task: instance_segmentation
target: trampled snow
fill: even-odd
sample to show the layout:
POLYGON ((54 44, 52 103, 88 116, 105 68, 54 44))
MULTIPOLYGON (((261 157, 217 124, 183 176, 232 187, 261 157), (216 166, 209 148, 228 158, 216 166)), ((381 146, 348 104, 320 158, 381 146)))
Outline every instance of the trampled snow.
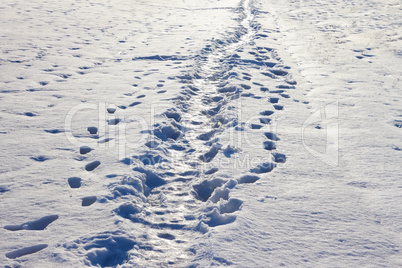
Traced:
POLYGON ((160 0, 62 1, 7 1, 0 2, 0 100, 2 104, 0 116, 0 202, 1 236, 0 263, 2 267, 293 267, 402 267, 402 204, 402 138, 401 78, 402 68, 402 3, 396 0, 378 1, 330 1, 188 0, 169 2, 160 0))

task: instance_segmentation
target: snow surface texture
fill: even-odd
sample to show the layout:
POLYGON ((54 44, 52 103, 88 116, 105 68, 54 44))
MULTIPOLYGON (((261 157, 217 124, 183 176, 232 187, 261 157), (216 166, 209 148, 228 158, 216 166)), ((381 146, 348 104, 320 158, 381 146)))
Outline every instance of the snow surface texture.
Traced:
POLYGON ((0 3, 1 56, 0 61, 0 98, 3 103, 0 116, 2 151, 0 155, 1 243, 0 264, 5 267, 267 267, 276 266, 335 267, 402 267, 400 248, 402 241, 401 129, 402 3, 398 1, 319 1, 187 0, 170 3, 161 0, 141 1, 16 1, 0 3))

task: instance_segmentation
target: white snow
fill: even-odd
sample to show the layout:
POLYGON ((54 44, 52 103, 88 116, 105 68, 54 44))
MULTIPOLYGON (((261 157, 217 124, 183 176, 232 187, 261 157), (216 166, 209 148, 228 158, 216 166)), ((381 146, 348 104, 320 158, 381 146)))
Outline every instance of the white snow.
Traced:
POLYGON ((402 267, 402 229, 401 140, 402 1, 329 1, 188 0, 169 2, 160 0, 140 1, 46 1, 7 0, 0 3, 0 127, 1 152, 0 181, 0 264, 4 267, 256 267, 402 267))

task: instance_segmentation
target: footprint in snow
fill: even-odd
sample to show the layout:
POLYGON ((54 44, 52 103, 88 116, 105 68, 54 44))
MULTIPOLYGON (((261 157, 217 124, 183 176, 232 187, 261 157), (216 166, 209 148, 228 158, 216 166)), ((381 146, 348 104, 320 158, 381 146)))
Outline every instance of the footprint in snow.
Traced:
POLYGON ((11 231, 28 230, 43 230, 51 223, 59 218, 59 216, 57 215, 48 215, 50 216, 46 216, 34 221, 30 221, 19 225, 10 225, 4 226, 4 229, 11 231))
POLYGON ((243 176, 238 179, 238 183, 240 184, 247 183, 253 183, 260 179, 260 177, 253 175, 245 175, 243 176))
POLYGON ((285 163, 286 161, 286 156, 284 154, 278 153, 272 153, 272 154, 274 158, 274 162, 279 163, 285 163))
POLYGON ((109 114, 114 114, 116 110, 116 108, 114 107, 109 107, 108 106, 107 111, 109 114))
POLYGON ((120 123, 121 121, 121 119, 117 118, 112 119, 108 120, 108 125, 116 125, 120 123))
POLYGON ((220 179, 216 178, 215 179, 209 180, 205 180, 201 183, 193 186, 194 194, 197 199, 202 201, 205 202, 209 199, 216 188, 220 187, 226 182, 220 179))
POLYGON ((108 142, 114 139, 115 138, 104 138, 106 139, 99 140, 98 143, 99 144, 107 143, 108 142))
POLYGON ((269 124, 271 121, 271 119, 269 118, 259 118, 260 123, 263 124, 269 124))
POLYGON ((200 156, 199 159, 204 162, 208 162, 207 163, 213 160, 213 159, 217 154, 219 152, 220 148, 219 146, 212 146, 212 148, 206 153, 200 156))
POLYGON ((214 227, 231 223, 235 221, 236 220, 236 216, 232 215, 223 215, 218 212, 218 209, 215 208, 213 211, 206 215, 207 219, 207 220, 203 221, 210 227, 214 227))
POLYGON ((62 133, 65 131, 61 129, 49 129, 44 131, 51 134, 55 134, 62 133))
POLYGON ((240 85, 243 89, 247 90, 251 89, 251 86, 244 84, 240 84, 240 85))
POLYGON ((274 141, 278 141, 280 140, 278 136, 274 133, 270 132, 267 132, 263 134, 269 139, 274 141))
POLYGON ((142 103, 138 101, 136 101, 132 103, 128 106, 131 107, 133 107, 138 105, 142 103))
POLYGON ((238 152, 238 150, 237 149, 232 147, 229 145, 223 150, 223 154, 227 157, 230 158, 232 154, 234 154, 238 152))
POLYGON ((92 171, 98 167, 101 163, 100 161, 94 161, 90 163, 85 166, 85 170, 88 171, 92 171))
POLYGON ((260 112, 260 115, 267 116, 269 116, 273 114, 274 112, 270 110, 268 110, 260 112))
POLYGON ((175 238, 175 236, 171 234, 167 233, 159 233, 156 235, 160 238, 161 238, 169 240, 174 240, 175 238))
POLYGON ((0 194, 3 193, 7 192, 8 191, 10 190, 5 186, 0 186, 0 194))
POLYGON ((81 146, 80 149, 80 154, 86 154, 92 151, 92 150, 93 149, 88 146, 81 146))
MULTIPOLYGON (((86 252, 85 257, 85 262, 90 264, 94 267, 117 267, 123 265, 128 261, 130 256, 129 251, 132 250, 137 243, 134 239, 128 238, 117 232, 106 232, 100 234, 82 239, 82 241, 85 245, 81 248, 82 252, 86 252)), ((62 245, 69 250, 74 249, 81 247, 81 245, 75 243, 71 245, 66 244, 62 245)))
POLYGON ((279 102, 279 98, 274 97, 270 97, 269 100, 269 102, 275 104, 279 102))
POLYGON ((233 213, 240 210, 243 203, 244 202, 238 199, 232 198, 225 203, 221 203, 219 209, 220 213, 222 214, 226 214, 233 213))
POLYGON ((250 172, 258 174, 267 173, 271 171, 276 167, 275 163, 266 162, 268 163, 263 163, 254 168, 250 169, 250 172))
POLYGON ((90 134, 97 134, 98 130, 98 128, 96 127, 88 127, 87 129, 90 134))
POLYGON ((6 253, 5 256, 10 259, 14 259, 30 254, 32 254, 44 249, 45 248, 49 246, 46 244, 40 244, 38 245, 26 247, 10 252, 6 253))
POLYGON ((90 206, 94 203, 96 202, 97 198, 96 196, 90 196, 82 198, 82 206, 90 206))
POLYGON ((29 117, 33 117, 38 116, 38 114, 31 112, 27 112, 23 114, 29 117))
POLYGON ((204 172, 205 175, 210 175, 216 173, 219 169, 215 167, 216 168, 212 168, 204 172))
POLYGON ((393 125, 394 123, 394 126, 398 128, 402 128, 402 120, 394 120, 393 125))
POLYGON ((258 124, 251 124, 250 127, 252 129, 261 129, 262 127, 262 125, 258 124))
POLYGON ((43 162, 47 160, 49 160, 49 158, 45 156, 41 156, 43 155, 35 157, 31 157, 29 158, 38 162, 43 162))
POLYGON ((80 188, 82 184, 81 183, 82 179, 81 181, 81 178, 77 177, 71 177, 69 178, 68 179, 68 183, 71 188, 80 188))

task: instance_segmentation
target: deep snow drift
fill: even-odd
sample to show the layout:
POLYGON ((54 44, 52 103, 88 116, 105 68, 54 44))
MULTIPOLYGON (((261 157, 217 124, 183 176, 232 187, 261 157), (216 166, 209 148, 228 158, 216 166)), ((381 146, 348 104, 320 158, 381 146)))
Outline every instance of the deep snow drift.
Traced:
POLYGON ((401 128, 402 5, 400 1, 320 1, 186 0, 173 3, 159 0, 143 1, 19 1, 0 3, 1 55, 0 59, 1 141, 0 193, 1 245, 0 263, 5 267, 196 267, 222 266, 243 267, 299 266, 314 267, 401 267, 401 169, 402 151, 401 128))

